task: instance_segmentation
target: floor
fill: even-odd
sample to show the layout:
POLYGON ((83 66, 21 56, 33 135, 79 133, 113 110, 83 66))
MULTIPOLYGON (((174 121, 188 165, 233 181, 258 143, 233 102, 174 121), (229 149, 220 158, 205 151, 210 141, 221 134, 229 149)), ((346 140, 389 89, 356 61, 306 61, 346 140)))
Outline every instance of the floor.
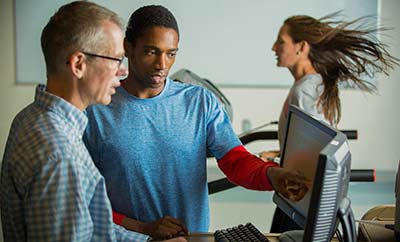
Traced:
MULTIPOLYGON (((273 212, 275 209, 275 205, 272 201, 273 192, 261 192, 248 190, 240 187, 236 187, 225 191, 210 195, 210 207, 211 211, 210 232, 222 228, 229 227, 248 222, 251 222, 262 231, 268 232, 270 228, 273 212)), ((351 206, 356 220, 360 219, 363 214, 371 208, 377 205, 386 204, 395 204, 394 187, 395 177, 396 175, 394 171, 377 171, 376 176, 376 182, 351 182, 350 185, 348 195, 351 201, 351 206)), ((222 177, 218 168, 213 167, 208 169, 209 178, 222 177)))

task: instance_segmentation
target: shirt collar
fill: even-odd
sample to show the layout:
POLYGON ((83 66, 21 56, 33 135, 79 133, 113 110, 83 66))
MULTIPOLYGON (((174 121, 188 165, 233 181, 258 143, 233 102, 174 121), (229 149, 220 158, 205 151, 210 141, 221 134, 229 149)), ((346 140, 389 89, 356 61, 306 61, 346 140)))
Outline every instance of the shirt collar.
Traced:
POLYGON ((136 100, 140 102, 146 103, 150 103, 154 101, 156 101, 164 97, 166 94, 167 93, 172 81, 169 77, 166 77, 166 80, 165 85, 162 91, 157 95, 153 97, 149 98, 139 98, 135 96, 130 93, 122 86, 121 86, 116 89, 117 93, 121 93, 122 95, 127 96, 132 99, 136 100))
POLYGON ((87 124, 88 120, 86 116, 83 112, 73 105, 65 100, 55 95, 45 91, 46 85, 40 84, 36 87, 35 98, 35 103, 41 107, 54 113, 59 116, 72 126, 70 127, 76 130, 80 136, 82 136, 87 124))

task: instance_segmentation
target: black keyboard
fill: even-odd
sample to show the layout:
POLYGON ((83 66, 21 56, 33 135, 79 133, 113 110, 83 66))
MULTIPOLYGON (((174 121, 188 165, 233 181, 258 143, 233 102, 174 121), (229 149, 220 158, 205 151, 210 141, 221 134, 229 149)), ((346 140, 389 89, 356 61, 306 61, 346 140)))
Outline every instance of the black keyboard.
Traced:
POLYGON ((228 228, 215 231, 214 236, 216 242, 270 242, 270 240, 265 237, 253 224, 249 223, 245 224, 246 225, 241 224, 237 226, 231 227, 233 228, 228 228))

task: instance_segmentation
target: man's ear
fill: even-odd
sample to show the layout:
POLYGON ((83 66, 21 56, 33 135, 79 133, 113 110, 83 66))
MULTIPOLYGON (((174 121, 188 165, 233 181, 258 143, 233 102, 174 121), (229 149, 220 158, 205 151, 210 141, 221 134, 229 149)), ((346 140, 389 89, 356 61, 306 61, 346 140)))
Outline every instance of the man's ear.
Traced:
POLYGON ((75 52, 69 57, 69 61, 67 62, 71 71, 73 75, 77 77, 77 79, 81 79, 83 76, 86 69, 86 61, 85 63, 86 56, 81 52, 75 52))
POLYGON ((132 50, 132 45, 125 37, 124 40, 124 44, 123 42, 124 48, 125 57, 129 58, 127 57, 130 56, 132 53, 131 54, 132 50))

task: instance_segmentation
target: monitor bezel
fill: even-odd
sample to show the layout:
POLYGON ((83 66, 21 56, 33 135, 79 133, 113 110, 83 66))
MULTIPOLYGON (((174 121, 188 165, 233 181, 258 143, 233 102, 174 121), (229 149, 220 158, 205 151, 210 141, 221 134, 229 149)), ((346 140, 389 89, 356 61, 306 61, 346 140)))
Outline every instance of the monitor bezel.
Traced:
POLYGON ((285 127, 285 132, 283 146, 280 159, 280 166, 282 166, 284 162, 285 158, 285 152, 287 144, 287 139, 290 122, 290 118, 291 119, 293 114, 297 115, 302 118, 308 120, 306 121, 314 126, 317 126, 318 128, 332 137, 333 140, 336 135, 337 135, 338 131, 330 127, 326 124, 314 118, 309 114, 306 113, 306 112, 294 105, 289 105, 287 121, 285 127))
MULTIPOLYGON (((285 161, 285 153, 289 131, 290 122, 292 115, 296 115, 301 118, 306 120, 309 123, 332 137, 331 141, 328 142, 326 146, 322 149, 318 158, 316 169, 314 176, 314 180, 323 181, 330 157, 326 156, 329 152, 336 151, 345 144, 347 148, 347 137, 342 133, 322 122, 317 120, 307 113, 294 105, 290 105, 287 119, 285 137, 283 145, 280 167, 282 167, 285 161), (332 141, 337 144, 332 145, 332 141), (324 172, 317 172, 322 171, 324 172)), ((285 213, 290 217, 301 227, 305 230, 303 241, 307 241, 307 239, 311 239, 314 235, 311 230, 316 226, 316 218, 318 215, 319 210, 318 206, 312 209, 309 207, 320 203, 321 195, 316 196, 315 194, 320 194, 323 188, 323 183, 314 182, 310 199, 308 213, 304 214, 293 206, 291 206, 291 203, 280 194, 276 192, 274 194, 273 199, 276 205, 285 213)), ((349 159, 351 158, 346 156, 351 154, 348 151, 342 159, 349 159)), ((345 195, 348 193, 346 188, 345 195)), ((332 226, 333 230, 336 226, 332 226)), ((340 199, 339 196, 335 199, 340 199)))

